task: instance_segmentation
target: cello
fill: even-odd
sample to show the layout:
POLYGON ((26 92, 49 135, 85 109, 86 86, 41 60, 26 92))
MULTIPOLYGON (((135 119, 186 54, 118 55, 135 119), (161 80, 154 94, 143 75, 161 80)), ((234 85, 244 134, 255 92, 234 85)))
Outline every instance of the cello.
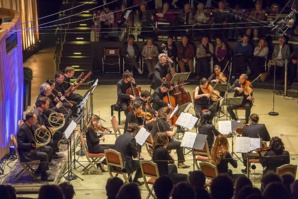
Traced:
MULTIPOLYGON (((133 95, 134 97, 138 97, 141 90, 141 87, 134 87, 133 83, 132 82, 131 80, 130 83, 131 87, 126 90, 126 94, 133 95)), ((132 109, 132 105, 133 101, 129 99, 128 106, 128 110, 131 111, 132 109)))

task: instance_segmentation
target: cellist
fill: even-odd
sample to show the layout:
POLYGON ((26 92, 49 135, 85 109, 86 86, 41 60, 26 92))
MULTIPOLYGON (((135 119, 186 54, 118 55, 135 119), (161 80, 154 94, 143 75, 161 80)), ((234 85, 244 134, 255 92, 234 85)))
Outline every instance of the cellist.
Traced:
POLYGON ((174 108, 170 105, 171 104, 164 101, 163 102, 163 98, 169 94, 169 90, 171 89, 171 85, 167 82, 163 82, 157 89, 156 88, 153 94, 153 98, 152 100, 153 104, 152 105, 153 109, 158 111, 159 109, 163 107, 167 107, 171 109, 174 108))
POLYGON ((211 96, 213 89, 211 85, 209 85, 208 81, 206 78, 202 78, 200 81, 200 85, 195 88, 194 95, 194 108, 197 116, 201 118, 203 109, 207 109, 210 110, 211 114, 211 120, 212 120, 216 112, 217 106, 213 104, 214 102, 211 98, 211 96))
POLYGON ((152 82, 150 87, 155 90, 156 89, 163 83, 166 76, 169 72, 169 64, 174 62, 164 53, 160 53, 158 57, 159 60, 154 69, 152 82))
POLYGON ((131 101, 135 100, 136 97, 135 96, 131 94, 127 94, 126 92, 128 88, 131 88, 131 86, 136 87, 136 83, 133 77, 133 73, 127 70, 123 74, 123 78, 117 82, 117 104, 116 102, 117 107, 121 107, 126 115, 127 115, 129 111, 128 106, 129 106, 129 102, 131 99, 131 101))

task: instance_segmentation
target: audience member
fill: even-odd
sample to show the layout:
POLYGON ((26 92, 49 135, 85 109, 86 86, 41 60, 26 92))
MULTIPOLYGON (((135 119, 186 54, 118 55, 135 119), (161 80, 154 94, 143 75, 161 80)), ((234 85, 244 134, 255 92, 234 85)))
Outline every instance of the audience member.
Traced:
POLYGON ((181 182, 176 185, 175 185, 174 189, 172 193, 172 199, 186 199, 184 198, 190 199, 194 199, 195 197, 195 191, 191 184, 186 182, 181 182))
POLYGON ((187 36, 183 36, 182 38, 182 42, 181 43, 178 47, 178 62, 181 72, 186 72, 185 66, 188 65, 190 72, 192 73, 194 72, 193 59, 195 55, 195 50, 192 44, 189 43, 189 40, 187 36))
MULTIPOLYGON (((147 10, 146 6, 143 2, 140 6, 139 15, 139 21, 141 24, 141 33, 140 35, 144 38, 148 37, 152 32, 152 26, 154 22, 154 17, 151 11, 149 10, 147 10)), ((133 4, 136 5, 138 4, 133 4)))
POLYGON ((268 172, 262 176, 261 183, 261 188, 260 188, 262 192, 263 192, 265 188, 266 188, 269 183, 274 182, 278 182, 282 183, 282 178, 278 175, 272 171, 270 171, 268 172))
POLYGON ((226 70, 224 71, 227 76, 228 73, 228 69, 225 69, 227 63, 229 58, 228 57, 228 45, 224 42, 223 41, 220 37, 216 37, 216 42, 214 54, 214 65, 218 64, 221 68, 226 70))
POLYGON ((119 191, 116 197, 116 199, 141 199, 141 196, 140 191, 137 184, 135 183, 130 183, 126 184, 122 185, 122 186, 119 191))
POLYGON ((203 77, 208 78, 210 75, 210 63, 211 59, 214 55, 214 49, 213 44, 208 42, 208 38, 206 37, 202 37, 201 42, 202 43, 198 45, 196 50, 197 66, 196 65, 197 77, 198 79, 203 77))
POLYGON ((193 14, 191 10, 190 4, 189 3, 185 3, 184 6, 184 8, 182 12, 181 11, 178 20, 179 18, 179 24, 182 25, 191 25, 192 23, 193 18, 193 14))
POLYGON ((248 178, 244 175, 239 176, 236 180, 235 183, 234 197, 235 195, 236 197, 238 193, 242 187, 247 186, 251 186, 252 188, 252 183, 249 178, 248 178))
POLYGON ((196 199, 209 199, 209 195, 205 187, 206 178, 203 172, 199 170, 195 171, 190 171, 189 174, 188 180, 189 182, 193 187, 195 191, 196 199))
POLYGON ((157 198, 158 199, 169 199, 171 193, 173 188, 173 181, 167 176, 160 176, 155 182, 153 186, 154 191, 157 198))
MULTIPOLYGON (((258 23, 253 23, 252 26, 256 27, 256 25, 260 23, 261 24, 263 24, 259 22, 262 22, 266 20, 266 13, 263 9, 262 11, 262 5, 260 1, 257 1, 255 4, 255 10, 252 11, 249 16, 249 22, 256 22, 258 23)), ((253 28, 253 36, 253 40, 258 40, 260 35, 260 27, 256 28, 253 28)), ((246 32, 247 35, 250 36, 251 36, 252 28, 250 27, 249 27, 246 32)))
POLYGON ((294 180, 296 181, 292 184, 291 185, 291 189, 292 199, 297 199, 298 197, 298 180, 294 180))
POLYGON ((40 188, 39 192, 38 197, 38 199, 64 199, 64 196, 62 190, 56 185, 44 185, 40 188))
MULTIPOLYGON (((16 191, 14 187, 11 185, 3 185, 6 186, 7 192, 8 190, 9 198, 10 199, 17 199, 16 195, 16 191)), ((2 193, 1 190, 0 193, 2 193)))
POLYGON ((263 198, 266 199, 289 199, 290 195, 288 191, 284 185, 280 182, 270 182, 266 187, 263 192, 263 198))
POLYGON ((107 199, 116 199, 116 197, 118 193, 118 192, 123 184, 124 184, 123 180, 117 177, 113 177, 108 179, 105 187, 106 191, 107 199))
POLYGON ((73 199, 73 198, 75 194, 74 188, 73 185, 68 182, 64 182, 60 184, 59 185, 60 189, 61 189, 64 196, 64 199, 73 199))
POLYGON ((297 69, 298 57, 297 53, 296 53, 292 55, 289 60, 288 65, 288 78, 287 76, 288 83, 287 81, 288 86, 292 86, 291 85, 295 80, 297 76, 297 69))
POLYGON ((211 197, 214 199, 231 199, 233 195, 234 190, 232 178, 229 175, 225 174, 220 174, 215 178, 214 178, 211 184, 210 191, 211 189, 211 197))
POLYGON ((249 185, 245 185, 247 186, 242 187, 238 192, 235 198, 236 199, 243 199, 250 195, 251 194, 256 194, 262 196, 262 195, 261 191, 257 188, 249 185))
POLYGON ((229 14, 225 8, 225 2, 223 1, 219 1, 218 4, 218 8, 213 14, 213 18, 212 16, 211 21, 212 27, 216 28, 216 36, 220 36, 222 37, 226 36, 227 30, 226 32, 227 21, 228 23, 229 14))
POLYGON ((291 183, 292 185, 295 181, 295 177, 290 173, 286 173, 282 175, 281 174, 283 184, 287 189, 290 194, 291 192, 291 183))
POLYGON ((142 55, 144 59, 144 61, 148 69, 149 73, 149 74, 153 72, 154 68, 157 63, 158 59, 159 51, 156 45, 153 44, 153 39, 151 38, 147 38, 146 43, 143 47, 142 51, 142 55))
POLYGON ((6 199, 10 199, 10 194, 8 188, 7 189, 6 185, 0 185, 0 189, 1 197, 2 199, 2 197, 6 199))

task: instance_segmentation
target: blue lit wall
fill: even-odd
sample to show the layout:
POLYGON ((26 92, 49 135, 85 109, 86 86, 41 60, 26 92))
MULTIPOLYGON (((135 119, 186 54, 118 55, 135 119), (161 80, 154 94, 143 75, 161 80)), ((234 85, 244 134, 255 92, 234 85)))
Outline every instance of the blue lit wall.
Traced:
POLYGON ((5 40, 11 36, 13 30, 20 30, 20 19, 18 18, 12 21, 14 24, 12 30, 8 31, 5 35, 0 36, 0 158, 4 156, 8 152, 10 144, 10 134, 16 134, 17 130, 17 126, 18 120, 22 119, 23 109, 23 66, 22 49, 21 36, 18 32, 17 37, 17 46, 8 53, 6 51, 7 46, 6 45, 7 41, 5 40))

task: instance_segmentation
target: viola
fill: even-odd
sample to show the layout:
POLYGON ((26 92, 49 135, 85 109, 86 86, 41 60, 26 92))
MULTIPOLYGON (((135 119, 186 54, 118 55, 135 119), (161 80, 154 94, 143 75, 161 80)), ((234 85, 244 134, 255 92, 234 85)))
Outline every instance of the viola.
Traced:
POLYGON ((145 118, 147 120, 151 120, 153 116, 152 115, 150 112, 146 112, 142 111, 139 113, 138 112, 136 116, 140 118, 145 118))
POLYGON ((253 91, 253 89, 251 87, 251 82, 247 80, 242 84, 241 83, 241 87, 243 90, 244 95, 249 96, 247 97, 251 98, 251 101, 254 102, 254 98, 252 98, 252 95, 251 95, 253 91))
POLYGON ((224 72, 220 72, 218 75, 217 74, 215 79, 219 79, 219 83, 224 84, 227 82, 227 77, 224 77, 226 76, 222 73, 224 72))
POLYGON ((99 125, 96 130, 98 130, 102 132, 106 132, 111 133, 113 132, 109 129, 101 125, 99 125))
POLYGON ((206 87, 208 88, 205 88, 201 87, 202 92, 205 94, 210 94, 210 96, 213 102, 214 101, 219 101, 217 100, 223 97, 220 96, 220 92, 216 90, 214 90, 212 86, 210 84, 206 87))

